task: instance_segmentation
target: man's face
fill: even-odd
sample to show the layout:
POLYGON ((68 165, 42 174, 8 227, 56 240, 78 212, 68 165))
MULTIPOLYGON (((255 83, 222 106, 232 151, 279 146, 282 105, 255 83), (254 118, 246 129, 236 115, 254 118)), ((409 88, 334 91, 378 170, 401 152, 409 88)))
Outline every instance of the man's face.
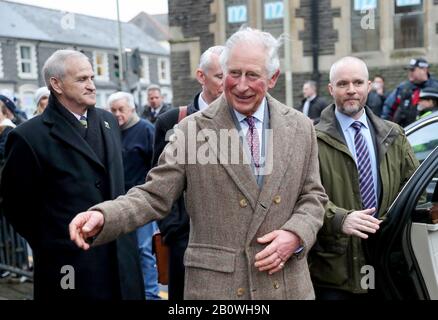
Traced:
POLYGON ((221 95, 223 91, 223 75, 219 60, 219 56, 213 53, 208 69, 206 74, 202 69, 198 69, 197 76, 198 82, 202 85, 203 89, 203 97, 206 102, 210 103, 217 99, 221 95))
POLYGON ((315 89, 314 91, 314 87, 307 83, 303 85, 303 95, 306 99, 311 97, 316 94, 315 89))
POLYGON ((416 84, 420 84, 428 80, 428 69, 426 68, 422 68, 416 67, 413 69, 409 69, 408 72, 408 77, 409 81, 416 84))
POLYGON ((130 107, 126 99, 120 99, 111 103, 110 111, 111 111, 116 118, 120 127, 127 123, 129 121, 133 114, 134 109, 130 107))
POLYGON ((94 73, 91 65, 87 59, 74 57, 76 58, 67 58, 65 61, 65 74, 63 79, 56 79, 54 90, 58 93, 60 102, 72 111, 86 110, 85 109, 96 104, 96 89, 94 83, 94 73))
POLYGON ((361 63, 353 61, 351 63, 340 65, 336 70, 332 81, 329 85, 329 91, 335 101, 338 111, 351 117, 358 118, 362 115, 362 111, 365 105, 370 88, 370 82, 367 78, 366 72, 363 65, 361 63))
POLYGON ((159 108, 162 104, 163 102, 163 98, 159 90, 150 90, 149 92, 148 90, 148 95, 147 100, 148 98, 148 104, 151 108, 155 109, 159 108))
POLYGON ((244 115, 249 116, 256 112, 268 90, 274 87, 278 78, 279 73, 278 69, 274 76, 268 77, 266 66, 266 61, 267 55, 265 49, 259 46, 253 46, 243 43, 239 43, 230 51, 227 65, 228 71, 225 77, 225 94, 228 104, 232 106, 235 110, 244 115))

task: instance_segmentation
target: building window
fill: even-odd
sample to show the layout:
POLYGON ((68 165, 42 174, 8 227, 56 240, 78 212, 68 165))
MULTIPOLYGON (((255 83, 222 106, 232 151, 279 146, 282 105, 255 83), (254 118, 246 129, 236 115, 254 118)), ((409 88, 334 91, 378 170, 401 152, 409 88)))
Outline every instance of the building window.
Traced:
POLYGON ((2 45, 0 41, 0 78, 3 78, 4 77, 3 68, 3 62, 2 49, 2 45))
POLYGON ((149 60, 148 56, 143 55, 141 56, 142 62, 142 66, 141 71, 140 80, 142 83, 149 84, 150 82, 150 75, 149 64, 149 60))
POLYGON ((284 14, 284 6, 282 1, 265 1, 264 6, 264 19, 267 20, 271 20, 282 19, 284 14))
POLYGON ((21 43, 17 43, 17 58, 18 76, 23 79, 37 79, 37 73, 36 52, 34 44, 21 43))
POLYGON ((93 53, 93 63, 95 75, 95 80, 109 81, 108 62, 108 57, 107 53, 95 51, 93 53))
POLYGON ((159 82, 162 84, 170 84, 170 64, 169 59, 165 58, 159 58, 158 61, 158 70, 159 82))
POLYGON ((396 0, 395 3, 394 14, 394 49, 424 47, 424 21, 423 0, 396 0))
POLYGON ((380 23, 379 0, 352 0, 351 21, 351 35, 352 51, 355 52, 376 51, 380 50, 380 23))
POLYGON ((225 0, 226 16, 226 33, 227 37, 228 37, 240 28, 241 25, 248 22, 248 7, 247 0, 225 0))
MULTIPOLYGON (((273 0, 262 0, 263 23, 263 27, 262 25, 263 30, 269 32, 275 37, 279 37, 284 32, 283 28, 284 6, 283 1, 273 0)), ((283 52, 283 50, 280 50, 280 56, 283 52)))

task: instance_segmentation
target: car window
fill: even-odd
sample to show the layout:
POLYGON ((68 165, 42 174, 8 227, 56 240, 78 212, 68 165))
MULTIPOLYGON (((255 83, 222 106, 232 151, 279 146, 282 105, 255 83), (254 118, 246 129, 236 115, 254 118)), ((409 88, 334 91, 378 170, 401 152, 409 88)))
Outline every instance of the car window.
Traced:
POLYGON ((438 170, 429 181, 427 184, 425 189, 417 200, 415 208, 415 212, 413 214, 412 219, 414 222, 433 223, 438 223, 438 170))
POLYGON ((423 161, 434 149, 434 148, 438 146, 438 122, 434 122, 427 125, 423 126, 417 130, 410 133, 407 137, 413 149, 416 156, 419 161, 423 161))

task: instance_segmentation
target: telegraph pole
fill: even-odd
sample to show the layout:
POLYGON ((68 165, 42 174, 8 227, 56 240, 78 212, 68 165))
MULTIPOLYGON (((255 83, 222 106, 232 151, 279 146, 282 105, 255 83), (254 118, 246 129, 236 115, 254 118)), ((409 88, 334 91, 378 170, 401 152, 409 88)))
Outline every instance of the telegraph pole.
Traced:
POLYGON ((119 43, 119 50, 118 50, 120 70, 119 79, 119 84, 121 88, 122 91, 126 91, 125 80, 125 76, 123 51, 122 30, 120 19, 119 4, 119 0, 116 0, 117 14, 118 33, 119 43))
POLYGON ((290 20, 289 4, 289 0, 283 0, 284 11, 283 20, 283 30, 285 37, 284 48, 285 82, 286 101, 286 105, 293 108, 294 107, 293 102, 293 87, 292 70, 291 66, 292 60, 291 48, 292 40, 290 20))

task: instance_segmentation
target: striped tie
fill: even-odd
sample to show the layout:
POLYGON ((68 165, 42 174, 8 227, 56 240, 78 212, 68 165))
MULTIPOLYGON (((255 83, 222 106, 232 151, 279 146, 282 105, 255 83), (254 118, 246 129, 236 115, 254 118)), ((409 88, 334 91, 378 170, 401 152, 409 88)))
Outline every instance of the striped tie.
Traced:
POLYGON ((360 186, 360 190, 362 201, 363 209, 376 208, 377 206, 371 164, 369 152, 366 142, 361 132, 362 123, 356 120, 351 126, 356 131, 354 138, 355 146, 356 150, 357 164, 358 169, 360 186))
POLYGON ((81 115, 80 118, 80 120, 79 120, 84 127, 86 128, 88 127, 87 118, 85 116, 81 115))
POLYGON ((246 137, 247 141, 255 167, 258 168, 260 164, 260 143, 258 134, 257 129, 255 125, 255 118, 251 116, 250 116, 246 118, 245 119, 247 123, 248 123, 249 127, 246 137))

